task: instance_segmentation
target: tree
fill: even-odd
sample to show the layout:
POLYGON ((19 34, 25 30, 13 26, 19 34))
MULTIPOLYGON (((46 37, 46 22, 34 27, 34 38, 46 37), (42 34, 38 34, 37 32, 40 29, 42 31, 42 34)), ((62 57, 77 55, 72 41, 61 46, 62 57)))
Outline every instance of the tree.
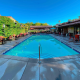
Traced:
POLYGON ((43 23, 42 26, 48 26, 48 24, 47 23, 43 23))
POLYGON ((56 28, 56 26, 53 26, 53 28, 56 28))
POLYGON ((41 23, 37 22, 39 23, 35 23, 35 26, 41 26, 41 23))
POLYGON ((33 22, 30 22, 29 25, 32 26, 33 24, 33 22))
POLYGON ((62 21, 59 20, 58 22, 60 23, 62 21))
POLYGON ((68 19, 68 21, 71 21, 71 19, 68 19))
MULTIPOLYGON (((11 35, 16 34, 17 35, 21 33, 25 33, 25 29, 24 25, 23 28, 21 27, 19 22, 17 20, 15 25, 14 21, 9 18, 5 16, 0 16, 0 35, 3 36, 5 35, 2 34, 5 33, 6 38, 7 37, 9 37, 11 35), (4 32, 3 33, 3 24, 5 24, 4 32)), ((23 26, 24 24, 22 23, 23 26)))

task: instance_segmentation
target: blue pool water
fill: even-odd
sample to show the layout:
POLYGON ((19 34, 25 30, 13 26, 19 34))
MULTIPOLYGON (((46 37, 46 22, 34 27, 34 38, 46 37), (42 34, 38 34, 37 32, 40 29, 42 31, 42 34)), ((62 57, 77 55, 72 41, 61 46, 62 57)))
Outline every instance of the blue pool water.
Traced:
POLYGON ((64 56, 72 55, 79 54, 77 52, 67 46, 56 39, 49 35, 34 35, 24 41, 20 44, 15 47, 4 54, 5 55, 22 56, 21 57, 37 58, 39 58, 39 43, 40 45, 40 54, 41 52, 40 57, 44 59, 45 58, 59 57, 64 56))

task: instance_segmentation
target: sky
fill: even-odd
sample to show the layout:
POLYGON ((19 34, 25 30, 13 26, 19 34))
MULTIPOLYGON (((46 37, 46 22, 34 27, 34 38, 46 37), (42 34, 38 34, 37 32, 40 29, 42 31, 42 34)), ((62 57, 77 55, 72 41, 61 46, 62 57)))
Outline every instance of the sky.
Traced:
POLYGON ((42 23, 46 23, 50 25, 55 25, 59 23, 58 21, 59 21, 60 19, 61 23, 69 21, 67 20, 70 19, 76 19, 77 17, 77 20, 79 15, 80 17, 80 0, 0 0, 0 14, 3 16, 11 16, 16 20, 21 23, 33 22, 34 23, 38 22, 42 23))

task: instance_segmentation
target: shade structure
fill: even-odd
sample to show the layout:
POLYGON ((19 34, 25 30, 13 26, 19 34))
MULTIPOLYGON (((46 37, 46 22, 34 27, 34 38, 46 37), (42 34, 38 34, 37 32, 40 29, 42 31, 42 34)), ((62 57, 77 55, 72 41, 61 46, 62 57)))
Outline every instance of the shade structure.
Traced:
POLYGON ((57 29, 55 28, 49 28, 52 29, 57 29))
POLYGON ((1 41, 4 37, 5 36, 0 36, 1 41))

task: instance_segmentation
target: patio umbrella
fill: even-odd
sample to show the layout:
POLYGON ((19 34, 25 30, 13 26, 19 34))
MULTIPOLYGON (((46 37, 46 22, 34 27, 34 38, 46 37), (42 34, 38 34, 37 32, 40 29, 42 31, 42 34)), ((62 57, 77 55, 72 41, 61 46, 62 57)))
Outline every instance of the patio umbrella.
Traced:
POLYGON ((20 33, 21 35, 23 34, 21 33, 20 33))
POLYGON ((4 37, 5 36, 0 36, 1 41, 4 37))
POLYGON ((57 29, 55 28, 49 28, 52 29, 57 29))
POLYGON ((0 36, 0 38, 4 38, 4 36, 0 36))
POLYGON ((13 38, 14 37, 17 35, 13 34, 13 38))

